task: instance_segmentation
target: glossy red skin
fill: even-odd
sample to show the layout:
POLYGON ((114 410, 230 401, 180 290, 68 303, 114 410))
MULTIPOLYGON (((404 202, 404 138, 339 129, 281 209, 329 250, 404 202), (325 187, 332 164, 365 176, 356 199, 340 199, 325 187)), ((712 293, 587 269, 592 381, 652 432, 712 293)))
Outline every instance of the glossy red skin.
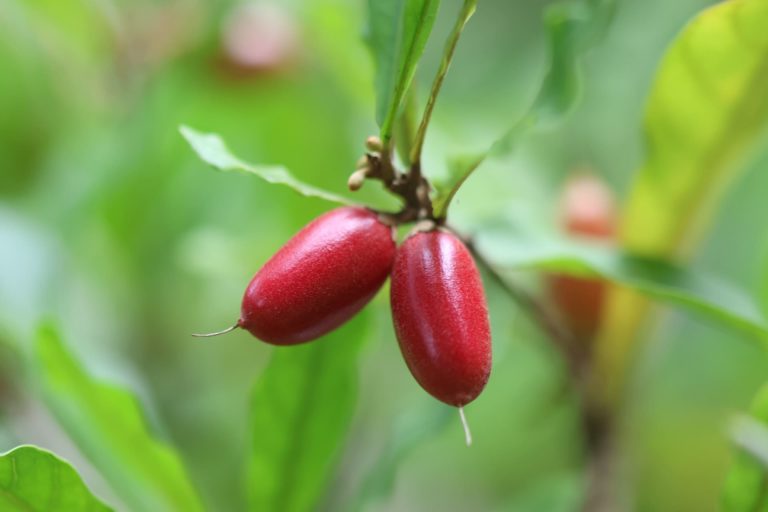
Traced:
POLYGON ((316 339, 341 325, 364 307, 374 296, 388 277, 394 259, 395 247, 393 228, 382 223, 376 213, 357 207, 341 207, 322 215, 306 226, 280 249, 258 272, 247 287, 242 303, 241 316, 238 325, 265 342, 278 345, 292 345, 316 339))
POLYGON ((437 399, 457 407, 465 405, 474 400, 486 385, 491 369, 491 340, 487 306, 481 279, 472 257, 465 245, 451 233, 436 230, 416 234, 408 238, 397 251, 391 277, 391 304, 395 330, 403 356, 412 374, 422 387, 437 399))
MULTIPOLYGON (((616 228, 616 212, 611 191, 596 177, 589 175, 577 175, 567 182, 561 207, 561 222, 565 231, 574 238, 609 241, 614 239, 616 228)), ((577 339, 588 339, 593 337, 599 328, 606 295, 606 284, 603 280, 559 275, 550 276, 549 283, 550 293, 564 320, 577 339)))

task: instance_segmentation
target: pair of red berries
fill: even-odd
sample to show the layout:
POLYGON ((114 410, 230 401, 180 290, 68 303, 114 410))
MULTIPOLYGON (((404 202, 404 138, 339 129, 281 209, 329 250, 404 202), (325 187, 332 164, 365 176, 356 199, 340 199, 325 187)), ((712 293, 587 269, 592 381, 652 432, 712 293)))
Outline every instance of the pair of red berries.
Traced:
POLYGON ((438 227, 412 234, 397 248, 395 228, 384 222, 376 212, 360 207, 340 207, 321 216, 306 226, 273 256, 252 279, 243 298, 241 316, 236 326, 247 330, 260 340, 277 345, 293 345, 313 340, 340 326, 363 308, 391 275, 391 303, 394 326, 403 356, 412 374, 424 389, 438 399, 452 406, 462 407, 476 398, 487 383, 491 366, 491 344, 487 305, 479 273, 468 249, 453 233, 438 227))

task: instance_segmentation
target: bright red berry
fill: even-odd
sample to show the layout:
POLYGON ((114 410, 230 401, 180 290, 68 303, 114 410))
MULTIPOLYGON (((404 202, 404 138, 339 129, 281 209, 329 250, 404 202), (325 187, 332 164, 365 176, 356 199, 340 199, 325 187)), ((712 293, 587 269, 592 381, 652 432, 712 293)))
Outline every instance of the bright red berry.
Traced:
POLYGON ((424 389, 436 398, 450 405, 461 407, 474 400, 483 389, 489 377, 491 366, 491 338, 486 300, 480 276, 470 252, 456 236, 442 229, 411 235, 398 249, 392 271, 391 292, 391 304, 396 334, 405 360, 414 377, 424 389))
POLYGON ((365 306, 382 286, 390 272, 395 252, 394 231, 392 227, 383 223, 375 212, 359 207, 341 207, 324 214, 306 226, 273 256, 256 274, 247 288, 242 303, 241 316, 237 325, 249 331, 256 337, 266 342, 278 345, 289 345, 313 340, 340 326, 365 306))
MULTIPOLYGON (((612 192, 596 177, 586 174, 579 174, 570 179, 566 185, 561 206, 561 223, 565 231, 572 237, 593 240, 613 240, 615 233, 616 212, 612 192)), ((602 280, 560 275, 554 275, 549 278, 550 293, 564 320, 577 339, 591 339, 599 327, 605 298, 606 286, 602 280)))

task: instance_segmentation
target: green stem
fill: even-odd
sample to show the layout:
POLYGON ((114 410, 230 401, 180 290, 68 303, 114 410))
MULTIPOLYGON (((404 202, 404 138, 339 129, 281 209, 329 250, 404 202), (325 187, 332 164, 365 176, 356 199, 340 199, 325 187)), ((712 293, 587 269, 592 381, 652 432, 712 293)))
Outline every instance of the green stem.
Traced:
POLYGON ((451 33, 445 46, 441 63, 432 85, 430 93, 416 136, 411 153, 411 181, 419 182, 421 174, 421 155, 427 130, 435 104, 443 82, 449 68, 459 39, 466 24, 475 11, 478 0, 464 0, 464 3, 451 33))
POLYGON ((398 119, 398 129, 395 136, 396 140, 395 146, 404 166, 409 167, 411 164, 411 156, 412 146, 415 135, 416 110, 417 106, 416 97, 416 85, 414 81, 409 89, 404 101, 404 108, 398 119))

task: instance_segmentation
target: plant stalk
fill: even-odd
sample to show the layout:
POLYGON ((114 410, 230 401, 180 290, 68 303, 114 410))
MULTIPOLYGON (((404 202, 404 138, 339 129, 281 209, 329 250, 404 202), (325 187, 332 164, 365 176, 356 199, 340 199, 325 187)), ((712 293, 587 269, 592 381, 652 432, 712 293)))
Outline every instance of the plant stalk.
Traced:
POLYGON ((432 113, 443 82, 451 63, 457 44, 465 26, 476 10, 477 0, 464 0, 461 10, 445 46, 440 66, 434 79, 424 112, 415 138, 410 157, 411 163, 409 179, 412 183, 419 183, 421 179, 421 156, 427 129, 430 122, 432 113))

